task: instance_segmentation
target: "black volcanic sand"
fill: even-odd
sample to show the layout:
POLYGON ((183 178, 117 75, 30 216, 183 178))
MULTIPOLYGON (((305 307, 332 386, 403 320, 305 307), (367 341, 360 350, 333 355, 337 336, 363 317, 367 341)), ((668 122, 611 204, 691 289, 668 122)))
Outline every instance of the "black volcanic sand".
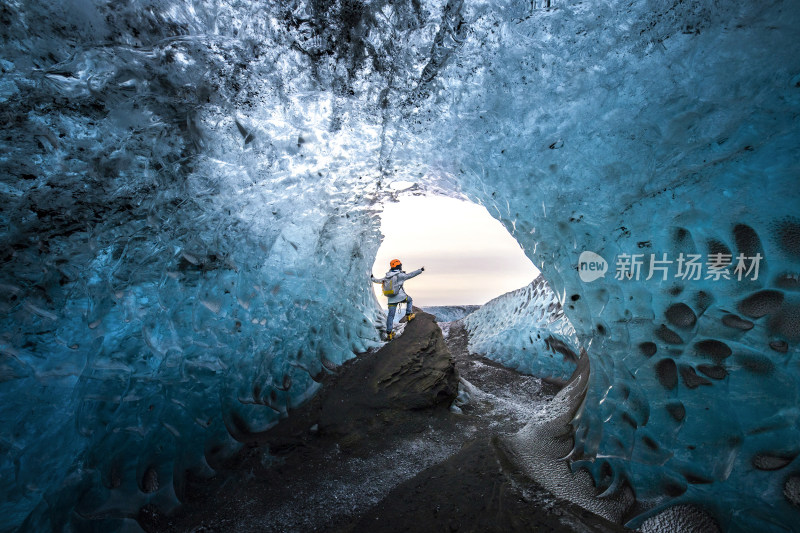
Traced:
POLYGON ((468 335, 460 321, 445 325, 446 342, 432 315, 420 311, 399 337, 375 352, 363 354, 323 378, 321 391, 309 402, 265 434, 255 436, 227 463, 211 465, 218 471, 212 479, 188 479, 181 509, 167 517, 153 508, 142 508, 138 522, 147 532, 205 532, 324 531, 328 532, 465 531, 623 531, 623 528, 553 496, 518 471, 507 458, 499 436, 513 433, 545 410, 556 389, 533 377, 522 375, 467 352, 468 335), (460 414, 449 409, 459 390, 460 414))

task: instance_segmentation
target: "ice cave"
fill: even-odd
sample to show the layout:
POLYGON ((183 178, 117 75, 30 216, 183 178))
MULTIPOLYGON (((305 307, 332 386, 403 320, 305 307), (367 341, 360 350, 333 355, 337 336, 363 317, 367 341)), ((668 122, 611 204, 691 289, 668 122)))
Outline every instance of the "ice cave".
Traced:
MULTIPOLYGON (((573 404, 560 415, 571 438, 558 463, 597 492, 589 502, 570 494, 571 488, 546 475, 545 489, 633 530, 681 519, 681 508, 703 513, 722 531, 794 531, 800 518, 800 6, 795 0, 527 0, 291 0, 286 2, 243 0, 6 0, 0 4, 2 51, 0 58, 0 417, 0 531, 142 531, 141 508, 168 514, 182 507, 188 480, 213 475, 218 466, 319 392, 320 378, 384 344, 378 327, 385 319, 368 277, 380 243, 380 206, 411 184, 421 192, 464 198, 489 210, 542 272, 535 282, 488 304, 465 319, 471 348, 521 372, 561 381, 573 404)), ((525 472, 536 478, 536 428, 530 423, 509 440, 525 472)))

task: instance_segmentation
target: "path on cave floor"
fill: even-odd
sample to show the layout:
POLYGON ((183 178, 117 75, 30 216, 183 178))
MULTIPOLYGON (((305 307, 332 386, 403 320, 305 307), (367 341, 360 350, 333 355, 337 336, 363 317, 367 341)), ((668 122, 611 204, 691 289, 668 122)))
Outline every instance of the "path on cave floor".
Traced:
MULTIPOLYGON (((388 495, 399 490, 420 475, 453 462, 447 460, 464 453, 462 447, 469 442, 481 442, 466 453, 476 457, 464 457, 469 463, 487 461, 485 450, 493 436, 514 433, 530 420, 542 416, 555 392, 537 378, 524 375, 467 352, 468 334, 460 322, 440 324, 462 380, 459 389, 466 388, 470 394, 469 403, 463 406, 463 415, 439 409, 437 413, 415 413, 413 423, 383 433, 376 439, 374 435, 355 452, 341 443, 305 442, 281 454, 270 454, 263 449, 253 449, 249 461, 242 463, 236 475, 204 494, 175 518, 156 517, 150 527, 143 523, 147 531, 191 531, 196 533, 214 531, 258 532, 269 531, 361 531, 359 521, 373 510, 387 505, 388 495), (253 458, 268 468, 265 474, 253 458)), ((498 470, 495 458, 491 464, 469 466, 478 477, 473 483, 451 479, 448 471, 434 475, 423 490, 441 494, 453 489, 459 494, 447 496, 447 502, 463 497, 473 500, 482 496, 470 492, 485 490, 481 469, 498 470)), ((400 520, 408 520, 411 528, 420 531, 435 529, 433 522, 430 528, 414 525, 416 510, 402 509, 400 520)), ((395 522, 388 530, 402 531, 404 527, 395 522)), ((554 506, 550 496, 542 505, 554 506)), ((504 500, 500 506, 510 507, 504 500)))
POLYGON ((466 387, 470 394, 470 402, 463 410, 465 415, 480 429, 498 434, 507 434, 516 432, 533 418, 538 418, 559 389, 543 382, 539 378, 522 374, 483 357, 468 353, 469 334, 460 320, 452 323, 440 323, 445 340, 454 360, 462 382, 459 389, 466 387))

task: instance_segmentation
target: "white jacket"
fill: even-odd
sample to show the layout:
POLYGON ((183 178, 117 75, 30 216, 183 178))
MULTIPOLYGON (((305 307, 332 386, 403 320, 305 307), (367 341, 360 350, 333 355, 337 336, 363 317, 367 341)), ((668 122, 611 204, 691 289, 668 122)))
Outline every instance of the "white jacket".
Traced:
POLYGON ((388 303, 391 304, 398 303, 406 300, 407 296, 403 288, 403 282, 422 273, 422 269, 418 269, 410 273, 406 273, 401 270, 391 270, 382 278, 376 278, 371 275, 371 280, 375 283, 381 283, 385 280, 395 276, 396 295, 388 297, 388 303))

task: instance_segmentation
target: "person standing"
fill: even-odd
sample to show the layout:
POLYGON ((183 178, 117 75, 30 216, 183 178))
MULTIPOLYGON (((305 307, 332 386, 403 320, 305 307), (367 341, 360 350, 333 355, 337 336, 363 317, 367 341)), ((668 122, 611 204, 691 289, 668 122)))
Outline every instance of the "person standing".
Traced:
POLYGON ((390 269, 383 278, 376 278, 372 275, 370 276, 372 283, 380 283, 382 286, 383 294, 388 297, 387 338, 391 341, 394 337, 393 324, 397 306, 401 303, 406 303, 406 315, 400 322, 412 320, 415 316, 412 305, 412 298, 408 296, 403 287, 404 282, 420 274, 425 270, 424 266, 410 273, 403 272, 401 261, 397 259, 390 260, 390 269))

